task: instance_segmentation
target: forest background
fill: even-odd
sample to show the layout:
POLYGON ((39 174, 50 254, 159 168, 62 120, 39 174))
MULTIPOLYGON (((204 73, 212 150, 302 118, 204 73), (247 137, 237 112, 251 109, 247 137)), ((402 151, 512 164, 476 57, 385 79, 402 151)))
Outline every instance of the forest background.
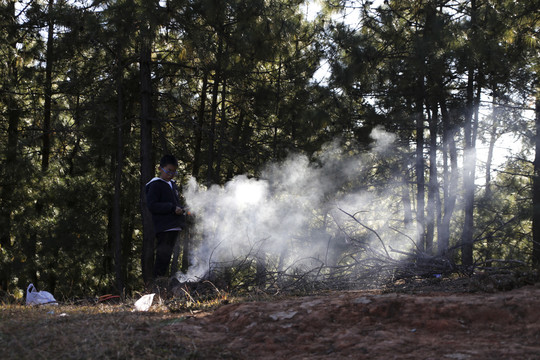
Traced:
MULTIPOLYGON (((385 220, 368 216, 361 203, 340 221, 326 208, 313 208, 304 228, 288 238, 289 249, 309 247, 314 229, 327 237, 333 256, 320 259, 311 281, 349 278, 358 286, 366 273, 392 277, 405 254, 413 265, 421 259, 438 259, 449 266, 441 270, 496 268, 515 263, 527 270, 540 267, 540 166, 539 1, 471 0, 341 1, 321 1, 318 16, 305 17, 311 4, 300 0, 165 0, 161 1, 115 0, 72 1, 2 0, 0 15, 0 110, 0 291, 21 297, 30 282, 63 298, 110 292, 125 294, 141 291, 150 279, 154 239, 149 215, 145 205, 144 186, 156 173, 156 165, 162 155, 170 152, 180 160, 180 183, 195 179, 202 190, 222 187, 240 175, 258 180, 270 163, 281 164, 293 154, 305 154, 312 169, 324 167, 320 151, 331 142, 340 149, 336 157, 362 160, 361 176, 345 177, 325 200, 354 189, 373 194, 372 202, 387 209, 385 220), (380 134, 391 134, 391 150, 382 155, 373 149, 380 134), (511 140, 512 156, 502 158, 497 148, 503 138, 511 140), (390 247, 396 237, 404 237, 413 246, 407 251, 390 247), (374 250, 372 239, 383 246, 374 250), (488 149, 478 158, 479 148, 488 149)), ((270 274, 298 274, 300 267, 283 267, 284 252, 263 254, 250 251, 229 264, 229 286, 252 283, 263 289, 281 285, 270 274)), ((208 240, 194 232, 183 237, 178 267, 185 272, 191 267, 189 253, 208 240)))

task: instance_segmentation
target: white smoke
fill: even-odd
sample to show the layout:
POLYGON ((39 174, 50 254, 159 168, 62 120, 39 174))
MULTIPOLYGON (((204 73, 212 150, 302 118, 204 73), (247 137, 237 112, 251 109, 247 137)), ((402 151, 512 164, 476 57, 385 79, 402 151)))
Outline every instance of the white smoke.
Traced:
MULTIPOLYGON (((268 164, 259 178, 250 178, 244 175, 237 176, 223 186, 216 185, 206 188, 198 184, 194 178, 190 179, 183 195, 196 220, 194 231, 200 243, 196 244, 191 257, 191 266, 187 274, 177 273, 177 277, 180 282, 196 281, 204 277, 214 266, 246 258, 268 259, 285 269, 293 267, 307 267, 326 262, 333 237, 338 233, 345 231, 344 224, 352 219, 349 215, 360 211, 370 217, 366 221, 378 221, 381 226, 387 225, 390 209, 386 209, 376 194, 358 186, 372 169, 374 159, 345 151, 336 141, 325 146, 312 162, 302 154, 291 155, 284 162, 268 164)), ((392 146, 394 137, 377 128, 373 134, 379 152, 392 146)))
POLYGON ((373 148, 375 152, 385 154, 388 150, 392 149, 392 145, 394 145, 396 139, 396 135, 392 133, 386 132, 383 128, 379 127, 375 127, 372 131, 370 135, 373 140, 375 140, 375 144, 374 144, 373 148))

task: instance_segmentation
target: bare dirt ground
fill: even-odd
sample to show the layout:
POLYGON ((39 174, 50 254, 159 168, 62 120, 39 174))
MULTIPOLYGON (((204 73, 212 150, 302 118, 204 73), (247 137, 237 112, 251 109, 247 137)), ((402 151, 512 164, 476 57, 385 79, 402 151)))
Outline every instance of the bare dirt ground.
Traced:
POLYGON ((122 358, 237 359, 522 359, 540 359, 540 284, 530 285, 507 291, 488 289, 471 290, 470 282, 464 285, 410 287, 396 287, 388 291, 349 291, 331 292, 310 296, 273 298, 262 301, 236 302, 220 306, 216 310, 185 313, 168 311, 164 306, 154 305, 149 312, 134 312, 126 304, 100 308, 52 307, 31 308, 3 306, 0 312, 0 347, 3 353, 2 358, 122 358))
POLYGON ((270 302, 243 303, 224 306, 211 315, 203 318, 193 319, 171 326, 171 330, 188 336, 196 347, 216 349, 216 356, 246 359, 339 359, 343 358, 362 359, 540 359, 540 289, 535 287, 525 287, 507 292, 489 293, 463 293, 383 294, 360 292, 342 292, 270 302))

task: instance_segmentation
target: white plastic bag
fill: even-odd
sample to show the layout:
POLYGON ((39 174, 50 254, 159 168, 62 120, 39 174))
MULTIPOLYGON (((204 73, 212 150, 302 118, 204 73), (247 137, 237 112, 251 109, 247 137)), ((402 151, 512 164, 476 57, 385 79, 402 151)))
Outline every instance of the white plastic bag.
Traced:
POLYGON ((153 292, 152 294, 148 294, 143 296, 138 300, 134 303, 135 309, 135 310, 140 311, 148 311, 152 304, 153 300, 155 294, 153 292))
POLYGON ((46 291, 37 291, 33 284, 30 284, 27 289, 26 300, 26 305, 43 305, 47 304, 52 305, 58 305, 55 299, 52 294, 46 291))

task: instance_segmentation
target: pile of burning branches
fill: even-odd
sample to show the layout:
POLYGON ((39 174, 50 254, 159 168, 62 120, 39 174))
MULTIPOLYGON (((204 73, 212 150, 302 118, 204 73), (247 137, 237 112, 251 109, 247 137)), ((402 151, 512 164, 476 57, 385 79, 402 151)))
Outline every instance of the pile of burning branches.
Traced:
POLYGON ((209 297, 223 301, 223 294, 243 294, 260 292, 268 294, 304 294, 327 290, 378 289, 388 284, 394 284, 397 280, 430 279, 439 279, 451 276, 470 276, 479 267, 467 268, 456 265, 449 256, 428 254, 415 247, 413 240, 409 238, 411 250, 394 249, 386 243, 378 232, 359 220, 356 216, 342 211, 367 235, 357 237, 358 232, 349 232, 340 227, 340 235, 344 238, 347 245, 337 256, 327 254, 320 257, 312 257, 308 256, 285 263, 282 257, 266 254, 254 247, 246 254, 233 260, 219 262, 209 259, 207 264, 208 272, 199 278, 178 277, 173 286, 173 292, 176 296, 184 299, 186 304, 195 304, 201 299, 205 300, 209 297))
POLYGON ((378 252, 373 249, 362 248, 346 254, 335 264, 331 265, 319 259, 313 258, 300 259, 286 267, 280 267, 268 258, 250 255, 229 262, 215 263, 210 265, 211 270, 202 278, 182 283, 175 279, 174 292, 177 296, 184 297, 189 301, 192 293, 199 297, 212 296, 219 297, 221 293, 243 294, 257 292, 262 292, 270 294, 302 294, 328 290, 373 289, 400 278, 411 278, 420 276, 429 277, 446 275, 456 270, 448 260, 441 257, 429 257, 422 254, 404 254, 399 252, 401 256, 408 255, 403 259, 394 258, 388 254, 378 252))

